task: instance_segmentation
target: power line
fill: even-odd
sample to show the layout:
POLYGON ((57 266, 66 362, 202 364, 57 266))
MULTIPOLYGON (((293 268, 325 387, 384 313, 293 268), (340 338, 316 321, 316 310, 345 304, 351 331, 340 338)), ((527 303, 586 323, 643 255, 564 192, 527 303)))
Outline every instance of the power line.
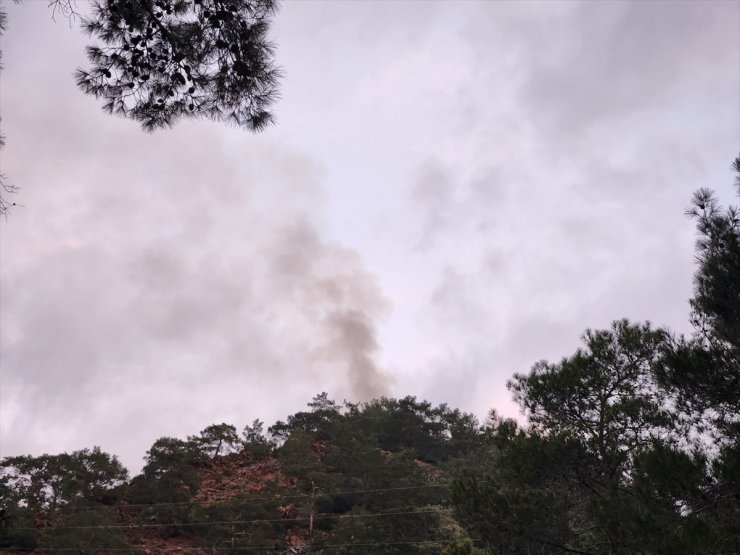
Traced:
MULTIPOLYGON (((317 545, 293 546, 297 548, 306 551, 317 549, 326 549, 348 547, 374 547, 383 546, 387 547, 417 545, 447 545, 458 541, 456 538, 447 540, 431 540, 396 542, 345 543, 317 545)), ((178 547, 158 549, 158 552, 205 551, 247 551, 252 550, 275 551, 284 551, 291 546, 280 547, 270 546, 216 547, 178 547)), ((91 548, 85 547, 84 552, 116 552, 139 553, 142 549, 130 548, 91 548)), ((82 548, 35 548, 33 552, 79 552, 82 548)), ((28 551, 23 548, 3 548, 7 551, 28 551)), ((471 539, 472 543, 477 543, 481 540, 471 539)))
MULTIPOLYGON (((292 518, 262 519, 223 521, 211 521, 184 523, 116 524, 112 525, 62 526, 49 526, 50 530, 74 530, 113 529, 157 528, 168 527, 205 526, 285 522, 309 521, 310 517, 296 517, 292 518)), ((392 512, 388 513, 376 513, 348 515, 322 515, 314 516, 313 520, 339 520, 357 518, 368 518, 438 513, 445 512, 452 512, 454 509, 435 509, 433 510, 392 512)), ((12 529, 19 531, 39 530, 37 527, 20 527, 12 529)))
MULTIPOLYGON (((94 511, 102 509, 117 509, 158 507, 163 506, 184 506, 188 505, 211 506, 205 504, 205 501, 184 501, 181 502, 141 503, 133 504, 105 505, 76 507, 66 506, 53 509, 50 512, 79 511, 94 511)), ((336 496, 339 495, 352 495, 421 489, 450 487, 451 482, 440 482, 440 483, 410 486, 405 486, 390 488, 381 488, 362 490, 351 490, 331 492, 332 491, 320 492, 322 495, 336 496)), ((234 497, 217 501, 218 502, 223 502, 235 500, 248 504, 252 502, 302 498, 310 498, 310 495, 305 493, 298 493, 286 495, 250 497, 242 500, 234 497)), ((33 510, 29 508, 22 508, 26 510, 33 510)))

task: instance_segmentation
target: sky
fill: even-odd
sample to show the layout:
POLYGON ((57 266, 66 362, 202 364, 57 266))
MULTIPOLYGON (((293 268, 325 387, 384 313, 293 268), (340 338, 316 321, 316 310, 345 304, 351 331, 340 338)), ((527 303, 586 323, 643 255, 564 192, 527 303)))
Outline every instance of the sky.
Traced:
POLYGON ((688 302, 692 289, 694 227, 684 213, 696 188, 711 187, 725 203, 734 201, 730 165, 740 147, 740 1, 618 2, 284 1, 270 31, 284 75, 274 126, 256 135, 210 121, 183 121, 171 129, 144 134, 136 123, 104 114, 98 101, 75 89, 73 71, 87 65, 83 49, 90 39, 58 15, 55 22, 45 0, 8 4, 0 98, 6 145, 0 155, 1 172, 22 188, 13 200, 21 204, 0 225, 0 456, 70 451, 96 445, 119 456, 130 471, 139 471, 145 451, 160 436, 186 437, 213 423, 228 422, 240 428, 258 417, 268 424, 300 410, 321 390, 340 402, 412 395, 485 416, 490 409, 516 417, 505 381, 543 359, 555 361, 576 351, 584 330, 605 328, 615 319, 645 320, 688 334, 688 302))

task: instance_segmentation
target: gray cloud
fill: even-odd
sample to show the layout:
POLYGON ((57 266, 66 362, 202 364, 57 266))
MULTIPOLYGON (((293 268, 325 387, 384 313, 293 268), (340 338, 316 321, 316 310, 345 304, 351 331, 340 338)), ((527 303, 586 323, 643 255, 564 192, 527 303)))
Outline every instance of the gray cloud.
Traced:
POLYGON ((181 125, 169 132, 143 136, 134 124, 101 114, 97 103, 76 91, 69 72, 84 62, 84 36, 49 21, 44 2, 10 6, 10 29, 4 38, 3 121, 8 137, 2 169, 22 185, 23 208, 2 224, 2 389, 0 393, 0 454, 65 450, 97 444, 120 454, 133 467, 156 436, 189 434, 213 422, 282 418, 320 390, 359 400, 382 394, 418 394, 484 414, 507 403, 505 379, 541 358, 555 358, 573 351, 583 330, 625 316, 683 327, 691 288, 692 230, 682 213, 693 189, 732 182, 726 167, 738 149, 738 3, 552 2, 433 3, 420 10, 417 3, 286 3, 277 21, 278 60, 288 70, 277 128, 255 137, 206 123, 181 125))
MULTIPOLYGON (((128 172, 122 168, 105 181, 105 203, 99 203, 94 189, 79 189, 79 204, 93 204, 91 209, 76 208, 80 215, 64 222, 39 224, 35 214, 15 216, 3 247, 7 262, 3 266, 3 394, 7 398, 22 399, 23 412, 4 415, 4 453, 29 443, 17 433, 61 416, 74 427, 98 411, 106 415, 112 394, 131 397, 133 406, 125 409, 133 419, 159 426, 163 415, 184 403, 202 405, 188 421, 195 428, 201 411, 229 410, 240 416, 254 402, 271 411, 250 392, 250 382, 262 390, 276 390, 286 381, 305 398, 322 389, 361 401, 387 392, 386 378, 376 363, 375 321, 387 305, 356 252, 323 239, 309 213, 290 212, 281 197, 300 190, 310 173, 297 179, 281 165, 284 181, 246 183, 244 193, 229 192, 234 163, 223 163, 219 174, 208 175, 208 185, 196 181, 187 167, 163 169, 157 193, 165 204, 153 202, 143 186, 126 185, 128 172), (284 193, 269 192, 276 200, 254 205, 248 199, 262 188, 284 187, 284 193), (104 210, 106 215, 98 227, 91 223, 88 214, 104 210), (181 199, 184 191, 199 197, 197 201, 181 199), (149 398, 148 388, 160 391, 160 396, 149 398), (202 218, 203 213, 219 214, 217 219, 202 218)), ((192 149, 171 148, 162 135, 156 157, 198 157, 192 149)), ((144 165, 156 162, 129 143, 126 148, 144 165)), ((281 155, 281 163, 304 164, 300 155, 281 155)), ((35 208, 37 199, 29 195, 27 203, 35 208)), ((250 155, 254 163, 264 152, 250 155)))
POLYGON ((443 231, 449 224, 449 216, 454 209, 456 189, 453 176, 436 160, 430 160, 420 168, 419 174, 411 189, 411 201, 423 212, 423 219, 421 235, 418 245, 421 249, 430 245, 433 241, 436 234, 443 231))
POLYGON ((526 89, 528 103, 552 118, 553 127, 572 132, 601 121, 611 121, 626 115, 630 118, 638 117, 644 112, 681 99, 688 93, 708 92, 724 78, 722 74, 734 57, 731 43, 717 40, 718 35, 730 40, 736 30, 737 7, 726 2, 682 3, 663 4, 651 2, 606 3, 598 5, 583 2, 573 5, 573 15, 540 39, 544 42, 552 41, 565 46, 557 60, 534 56, 526 89))
MULTIPOLYGON (((455 374, 455 364, 478 367, 478 387, 491 399, 502 397, 504 379, 516 371, 526 371, 535 360, 560 357, 572 351, 585 327, 604 327, 616 318, 649 319, 686 332, 692 268, 692 227, 682 214, 693 190, 701 186, 722 187, 740 135, 737 98, 740 93, 738 11, 737 3, 564 2, 518 3, 495 2, 474 5, 459 35, 471 48, 463 60, 476 80, 465 96, 466 107, 458 117, 465 121, 417 165, 418 179, 410 188, 419 233, 435 247, 418 250, 436 277, 419 318, 436 322, 438 338, 452 337, 443 368, 455 374)), ((480 399, 470 403, 482 411, 480 399)))
POLYGON ((629 121, 691 95, 710 93, 728 79, 737 78, 731 66, 737 55, 737 4, 719 0, 699 3, 675 2, 600 2, 535 2, 523 7, 510 3, 482 4, 465 27, 476 61, 483 68, 482 75, 498 78, 509 72, 508 83, 491 83, 500 87, 512 84, 518 89, 521 109, 526 110, 525 117, 541 129, 548 129, 568 141, 599 122, 618 123, 619 118, 627 116, 629 121))
POLYGON ((438 158, 433 157, 420 164, 417 175, 410 188, 410 200, 421 219, 420 237, 416 246, 419 250, 428 251, 434 247, 438 239, 453 228, 463 226, 479 232, 485 232, 495 226, 500 210, 505 207, 505 202, 510 195, 514 176, 507 176, 502 168, 486 165, 467 176, 452 164, 446 164, 438 158))
MULTIPOLYGON (((187 435, 219 419, 241 424, 253 418, 275 419, 301 407, 316 391, 327 390, 335 397, 365 400, 387 392, 387 378, 377 362, 376 324, 389 305, 358 253, 325 236, 322 213, 324 168, 314 158, 262 136, 252 137, 205 123, 182 125, 177 132, 142 135, 135 125, 100 114, 95 104, 70 87, 52 97, 43 93, 44 71, 34 75, 27 95, 14 87, 4 98, 9 141, 4 169, 23 185, 23 208, 3 223, 1 280, 2 298, 2 454, 64 450, 106 443, 134 469, 148 445, 159 435, 187 435), (54 110, 60 101, 68 110, 54 110)), ((4 78, 17 83, 19 70, 9 67, 4 78)), ((9 53, 18 56, 17 41, 8 46, 9 53)))

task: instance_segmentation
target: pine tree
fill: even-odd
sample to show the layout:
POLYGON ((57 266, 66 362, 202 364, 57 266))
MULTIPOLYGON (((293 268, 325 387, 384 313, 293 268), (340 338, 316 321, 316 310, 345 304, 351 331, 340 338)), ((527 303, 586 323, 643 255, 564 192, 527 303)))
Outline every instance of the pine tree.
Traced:
POLYGON ((260 131, 275 120, 269 109, 276 98, 280 72, 273 62, 273 47, 267 37, 271 18, 278 8, 274 0, 93 0, 92 16, 83 19, 83 29, 100 42, 86 51, 92 67, 76 72, 77 83, 83 91, 103 99, 105 111, 135 119, 147 130, 171 126, 182 117, 203 117, 232 123, 249 130, 260 131))

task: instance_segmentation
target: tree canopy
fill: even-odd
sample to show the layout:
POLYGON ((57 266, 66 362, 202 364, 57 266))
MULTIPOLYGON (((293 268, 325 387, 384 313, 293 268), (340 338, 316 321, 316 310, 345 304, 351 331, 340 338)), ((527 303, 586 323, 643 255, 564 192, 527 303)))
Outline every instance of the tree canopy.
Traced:
POLYGON ((267 36, 271 18, 277 10, 276 0, 92 0, 92 15, 82 19, 82 28, 99 42, 86 51, 92 67, 76 71, 77 84, 83 91, 103 99, 104 111, 136 119, 146 131, 171 126, 182 117, 203 117, 231 123, 248 130, 259 131, 274 121, 270 108, 276 97, 280 72, 274 63, 274 49, 267 36))
MULTIPOLYGON (((282 74, 274 59, 276 50, 268 37, 271 22, 278 9, 278 0, 90 0, 90 13, 81 17, 73 0, 49 0, 55 16, 58 12, 71 19, 80 18, 82 29, 95 41, 86 48, 90 67, 77 69, 75 78, 80 90, 102 100, 106 112, 135 120, 147 131, 170 127, 182 118, 206 118, 235 125, 249 131, 262 131, 276 120, 271 108, 279 95, 279 84, 282 74)), ((4 216, 16 204, 10 197, 19 190, 5 175, 0 175, 0 216, 4 216)), ((0 37, 7 28, 7 14, 0 5, 0 37)), ((0 149, 4 143, 4 136, 0 132, 0 149)))
MULTIPOLYGON (((733 552, 740 550, 740 326, 740 221, 736 207, 721 208, 712 192, 703 188, 695 194, 689 213, 697 222, 697 264, 690 318, 696 333, 686 338, 648 325, 617 321, 610 330, 587 331, 584 337, 585 348, 555 364, 539 361, 528 374, 517 374, 508 384, 530 423, 513 434, 511 426, 495 435, 506 438, 493 443, 481 459, 455 480, 454 499, 460 519, 495 553, 678 553, 733 552)), ((740 158, 732 166, 740 175, 740 158)))

